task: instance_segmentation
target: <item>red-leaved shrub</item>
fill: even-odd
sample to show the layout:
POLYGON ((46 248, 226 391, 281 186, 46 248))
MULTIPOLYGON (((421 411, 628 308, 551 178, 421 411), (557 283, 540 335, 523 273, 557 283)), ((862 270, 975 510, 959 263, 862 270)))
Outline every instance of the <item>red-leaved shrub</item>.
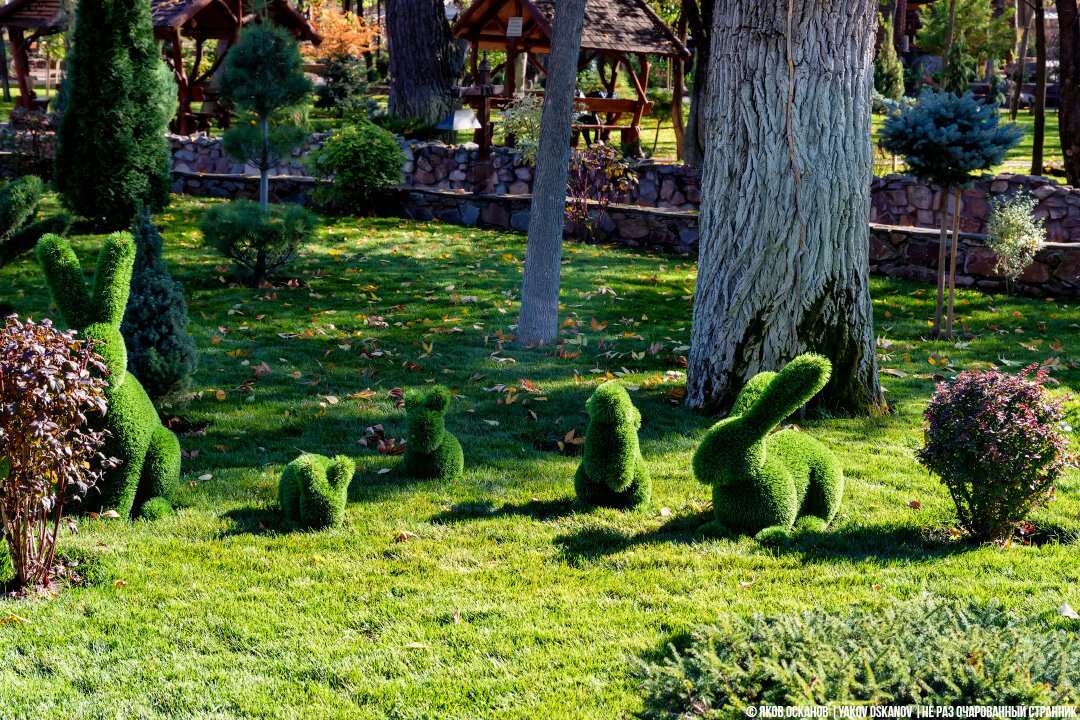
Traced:
POLYGON ((1050 397, 1044 385, 1047 369, 1036 370, 1034 365, 1014 376, 998 372, 962 372, 950 381, 939 383, 926 412, 925 445, 916 453, 920 463, 942 478, 955 503, 960 525, 977 538, 994 541, 1006 539, 1033 509, 1053 499, 1055 484, 1073 460, 1063 433, 1062 399, 1050 397))
POLYGON ((18 587, 45 586, 50 580, 57 537, 65 500, 83 496, 95 484, 103 469, 117 461, 105 458, 98 452, 106 433, 89 429, 87 414, 105 412, 106 369, 100 356, 85 342, 76 340, 73 333, 56 330, 47 319, 40 324, 10 316, 0 330, 0 516, 18 587))

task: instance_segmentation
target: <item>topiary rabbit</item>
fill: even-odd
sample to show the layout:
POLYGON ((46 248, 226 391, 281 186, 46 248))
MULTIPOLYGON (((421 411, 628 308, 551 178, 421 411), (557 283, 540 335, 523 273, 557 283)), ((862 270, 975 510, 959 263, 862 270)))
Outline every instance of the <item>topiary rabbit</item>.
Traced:
POLYGON ((615 382, 607 382, 600 385, 585 404, 590 418, 585 441, 584 456, 575 476, 575 487, 578 499, 587 504, 614 507, 630 507, 642 505, 649 501, 651 492, 651 478, 640 451, 637 433, 641 423, 640 413, 634 406, 625 388, 615 382))
POLYGON ((316 454, 305 454, 292 461, 285 469, 281 477, 278 490, 279 502, 287 520, 302 527, 314 529, 338 528, 343 524, 348 488, 356 466, 350 458, 340 455, 332 459, 316 454))
POLYGON ((761 542, 775 541, 788 535, 793 529, 823 531, 836 515, 843 495, 844 479, 839 460, 817 440, 798 430, 790 429, 769 435, 773 428, 825 387, 831 372, 831 363, 819 355, 805 354, 794 359, 778 373, 762 373, 752 378, 737 398, 731 415, 710 428, 693 457, 694 474, 700 481, 712 485, 715 520, 698 529, 700 534, 723 535, 727 530, 753 535, 761 542))
MULTIPOLYGON (((79 261, 67 241, 56 235, 46 235, 37 243, 37 254, 53 298, 69 326, 81 332, 87 339, 100 341, 94 349, 103 356, 110 374, 106 397, 108 409, 102 423, 110 434, 101 451, 122 461, 118 466, 107 471, 98 483, 99 492, 88 494, 83 503, 84 511, 113 510, 125 517, 151 499, 161 497, 171 502, 177 489, 180 470, 180 447, 176 436, 162 425, 150 398, 136 379, 127 370, 127 351, 120 329, 129 293, 135 247, 130 234, 116 233, 108 237, 98 256, 93 289, 89 290, 79 261)), ((155 514, 160 514, 161 504, 155 502, 155 514)))
POLYGON ((463 475, 464 460, 461 446, 458 440, 445 429, 445 414, 452 398, 445 387, 435 386, 426 395, 418 391, 410 391, 405 398, 405 406, 407 414, 407 439, 403 466, 405 475, 416 478, 439 479, 450 481, 460 479, 463 475))

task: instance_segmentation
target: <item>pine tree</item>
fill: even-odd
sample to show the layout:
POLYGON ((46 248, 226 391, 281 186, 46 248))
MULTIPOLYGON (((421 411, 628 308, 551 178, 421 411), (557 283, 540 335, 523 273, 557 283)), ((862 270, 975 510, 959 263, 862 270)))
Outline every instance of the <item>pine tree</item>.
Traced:
POLYGON ((196 365, 197 355, 193 339, 187 334, 188 314, 182 285, 172 278, 162 257, 163 238, 151 220, 149 211, 143 211, 135 218, 131 229, 136 248, 130 293, 121 328, 128 351, 128 369, 140 382, 152 399, 158 399, 174 393, 185 386, 196 365))
POLYGON ((301 57, 297 43, 282 30, 274 27, 265 19, 261 23, 247 25, 241 32, 237 44, 228 51, 222 76, 221 87, 222 98, 251 117, 254 123, 238 122, 226 133, 224 140, 225 149, 236 158, 251 163, 260 170, 260 205, 264 213, 268 210, 268 173, 281 156, 301 143, 305 137, 304 131, 294 119, 302 108, 313 88, 303 73, 301 57))
POLYGON ((59 127, 55 166, 55 185, 68 209, 109 229, 123 228, 143 205, 158 210, 168 204, 170 187, 170 153, 165 133, 176 108, 176 87, 154 40, 150 6, 145 0, 80 0, 76 14, 65 83, 65 110, 59 127))
POLYGON ((884 97, 894 101, 900 100, 904 93, 904 68, 897 53, 893 41, 894 31, 892 18, 884 26, 884 37, 874 61, 874 81, 875 89, 884 97))

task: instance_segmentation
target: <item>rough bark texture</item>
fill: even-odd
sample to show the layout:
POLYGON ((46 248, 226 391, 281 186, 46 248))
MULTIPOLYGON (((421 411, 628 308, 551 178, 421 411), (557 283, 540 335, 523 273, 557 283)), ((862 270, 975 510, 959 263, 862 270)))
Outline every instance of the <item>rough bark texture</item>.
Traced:
POLYGON ((1015 121, 1018 113, 1022 91, 1022 86, 1025 77, 1026 61, 1029 40, 1033 19, 1032 17, 1025 25, 1019 42, 1015 65, 1012 96, 1010 102, 1010 120, 1015 121))
POLYGON ((389 53, 390 90, 388 100, 388 110, 392 115, 434 124, 444 119, 452 109, 451 89, 457 81, 463 67, 464 49, 453 37, 445 12, 442 0, 389 0, 386 5, 386 29, 389 53))
POLYGON ((558 310, 562 245, 570 148, 572 111, 585 4, 585 0, 560 0, 559 9, 555 19, 538 143, 529 225, 517 338, 525 346, 540 346, 554 342, 558 334, 558 310))
POLYGON ((702 167, 705 157, 706 135, 704 130, 706 126, 706 95, 709 84, 709 76, 712 32, 715 0, 700 0, 700 9, 696 0, 684 0, 683 7, 694 41, 694 79, 689 110, 682 145, 682 159, 686 164, 702 167))
POLYGON ((1059 111, 1059 132, 1064 158, 1064 167, 1068 184, 1080 187, 1080 86, 1080 22, 1080 18, 1075 0, 1056 0, 1059 25, 1059 70, 1060 88, 1059 111))
POLYGON ((745 381, 762 370, 776 370, 798 353, 814 350, 832 359, 833 377, 817 401, 829 409, 864 414, 886 410, 875 367, 872 311, 868 287, 868 215, 872 159, 870 101, 877 4, 872 0, 839 0, 829 3, 793 0, 791 48, 794 84, 789 81, 787 42, 789 9, 786 0, 733 0, 716 8, 706 120, 709 145, 703 167, 700 252, 687 383, 689 406, 714 411, 728 410, 745 381), (797 181, 786 132, 789 87, 793 88, 792 139, 801 182, 797 181), (799 258, 800 223, 796 193, 798 185, 806 226, 804 254, 799 258))
POLYGON ((1031 175, 1043 175, 1043 156, 1045 125, 1045 114, 1047 67, 1046 42, 1046 27, 1043 0, 1036 0, 1035 5, 1036 78, 1034 111, 1032 161, 1031 175))

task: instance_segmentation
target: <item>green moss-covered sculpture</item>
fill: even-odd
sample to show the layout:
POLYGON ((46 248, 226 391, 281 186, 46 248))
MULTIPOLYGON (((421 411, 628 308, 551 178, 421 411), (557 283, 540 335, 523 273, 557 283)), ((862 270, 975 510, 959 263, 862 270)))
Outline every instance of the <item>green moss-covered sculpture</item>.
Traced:
POLYGON ((585 441, 584 456, 575 476, 575 487, 578 499, 587 504, 614 507, 631 507, 648 503, 651 492, 651 478, 640 451, 637 433, 641 423, 640 413, 634 406, 625 388, 615 382, 606 382, 598 387, 586 404, 590 419, 585 441))
POLYGON ((180 447, 176 436, 162 425, 149 397, 137 380, 127 370, 127 352, 120 328, 128 298, 135 248, 131 235, 117 232, 107 238, 98 257, 93 288, 89 290, 78 259, 67 241, 56 235, 45 235, 37 244, 37 254, 53 298, 69 326, 79 331, 88 339, 101 341, 94 349, 103 356, 110 375, 106 398, 109 407, 102 422, 110 434, 101 451, 108 457, 115 457, 121 461, 118 466, 107 471, 97 485, 98 493, 91 492, 82 503, 85 511, 114 510, 125 517, 151 499, 160 497, 170 502, 175 495, 180 471, 180 447))
POLYGON ((407 440, 403 466, 404 474, 410 477, 426 479, 458 480, 463 477, 464 459, 460 442, 445 427, 445 416, 451 400, 450 392, 442 386, 435 386, 425 394, 418 391, 410 391, 405 398, 405 406, 407 414, 407 440))
POLYGON ((790 429, 769 435, 773 428, 825 387, 831 372, 831 363, 823 357, 806 353, 794 359, 778 373, 761 373, 750 380, 737 399, 731 415, 710 428, 693 457, 694 474, 699 480, 712 486, 715 520, 700 528, 699 534, 721 536, 729 531, 753 535, 761 542, 775 541, 788 535, 792 529, 823 531, 835 516, 843 496, 844 478, 839 461, 827 448, 804 432, 790 429))
POLYGON ((305 454, 292 461, 285 469, 279 482, 278 494, 281 507, 286 519, 297 526, 316 530, 341 527, 343 523, 348 487, 355 471, 355 463, 346 456, 338 456, 332 459, 316 454, 305 454))

